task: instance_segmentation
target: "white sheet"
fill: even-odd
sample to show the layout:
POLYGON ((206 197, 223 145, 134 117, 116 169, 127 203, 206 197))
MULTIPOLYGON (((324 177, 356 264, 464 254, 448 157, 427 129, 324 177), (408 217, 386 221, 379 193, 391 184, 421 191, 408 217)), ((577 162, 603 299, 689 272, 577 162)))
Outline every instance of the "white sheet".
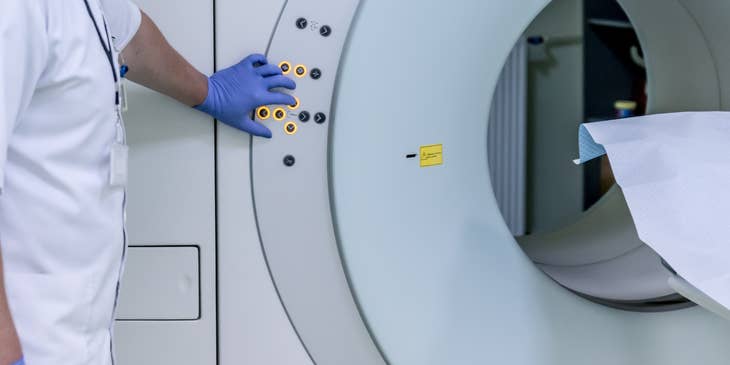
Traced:
POLYGON ((578 164, 607 153, 617 182, 623 191, 641 240, 654 249, 682 278, 726 308, 730 308, 730 196, 730 112, 688 112, 656 115, 585 124, 580 127, 580 158, 578 164))

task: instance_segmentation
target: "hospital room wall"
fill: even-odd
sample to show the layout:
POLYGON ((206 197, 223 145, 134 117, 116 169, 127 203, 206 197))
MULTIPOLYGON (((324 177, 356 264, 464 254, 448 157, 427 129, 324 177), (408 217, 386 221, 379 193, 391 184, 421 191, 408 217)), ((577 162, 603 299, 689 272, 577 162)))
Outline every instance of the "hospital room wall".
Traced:
POLYGON ((526 36, 541 35, 552 38, 542 45, 529 47, 528 60, 528 142, 527 223, 528 233, 549 231, 568 222, 582 211, 582 199, 583 181, 582 170, 571 162, 577 152, 577 128, 583 117, 583 0, 553 0, 527 29, 526 36))

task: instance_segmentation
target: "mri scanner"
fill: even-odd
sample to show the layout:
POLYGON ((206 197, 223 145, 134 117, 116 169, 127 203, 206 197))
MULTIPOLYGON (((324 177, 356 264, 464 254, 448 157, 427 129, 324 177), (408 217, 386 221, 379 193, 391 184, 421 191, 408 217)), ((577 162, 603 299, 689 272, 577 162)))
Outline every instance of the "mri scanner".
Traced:
MULTIPOLYGON (((490 103, 503 63, 522 33, 548 0, 393 1, 389 0, 189 0, 166 3, 146 0, 139 3, 158 23, 173 44, 204 73, 228 66, 251 52, 266 52, 270 62, 287 62, 290 75, 297 80, 300 105, 259 119, 275 133, 272 140, 253 139, 144 89, 132 87, 127 121, 132 151, 128 222, 131 246, 116 330, 116 349, 120 364, 275 364, 308 365, 541 364, 730 364, 730 324, 677 293, 676 277, 656 253, 639 241, 621 193, 617 188, 570 225, 556 231, 515 240, 503 222, 491 189, 486 144, 490 103), (422 168, 423 151, 444 163, 422 168)), ((727 109, 730 103, 730 46, 726 45, 730 3, 722 0, 618 0, 636 28, 646 59, 651 112, 727 109)))

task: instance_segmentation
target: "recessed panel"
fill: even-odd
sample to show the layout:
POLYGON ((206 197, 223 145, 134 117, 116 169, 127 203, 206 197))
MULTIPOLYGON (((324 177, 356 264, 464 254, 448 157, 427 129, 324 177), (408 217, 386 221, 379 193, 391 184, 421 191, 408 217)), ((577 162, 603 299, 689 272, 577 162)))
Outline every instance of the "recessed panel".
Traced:
POLYGON ((200 295, 199 248, 195 246, 186 247, 132 247, 128 249, 126 274, 122 282, 120 299, 117 315, 117 320, 197 320, 200 315, 200 295))

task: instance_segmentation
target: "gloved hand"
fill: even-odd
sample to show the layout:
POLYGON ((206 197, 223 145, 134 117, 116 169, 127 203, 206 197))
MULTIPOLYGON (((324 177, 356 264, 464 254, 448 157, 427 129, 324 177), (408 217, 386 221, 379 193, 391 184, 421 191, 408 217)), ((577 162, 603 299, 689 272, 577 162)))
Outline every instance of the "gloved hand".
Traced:
POLYGON ((296 85, 294 81, 282 75, 282 71, 277 65, 269 65, 264 55, 255 54, 249 56, 236 65, 218 72, 211 76, 208 80, 208 94, 206 99, 203 103, 195 108, 208 114, 226 124, 256 136, 271 138, 271 131, 266 127, 252 120, 252 113, 258 107, 266 105, 294 105, 297 101, 291 96, 271 89, 278 88, 295 89, 296 85))
POLYGON ((24 359, 22 357, 21 359, 10 365, 25 365, 24 359))

